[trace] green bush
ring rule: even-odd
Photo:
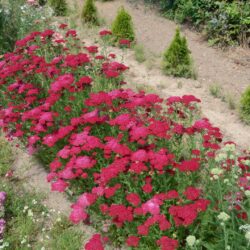
[[[205,31],[207,40],[210,40],[210,44],[217,44],[222,46],[226,46],[234,44],[244,45],[250,47],[250,5],[248,0],[239,0],[235,1],[225,0],[218,1],[208,0],[144,0],[146,3],[157,4],[161,9],[164,15],[181,23],[188,22],[200,30]]]
[[[51,8],[47,6],[38,7],[26,4],[24,0],[8,0],[4,1],[0,1],[0,55],[8,51],[13,51],[16,41],[20,39],[24,36],[29,32],[34,31],[38,31],[48,26],[46,22],[48,21],[52,14]],[[36,21],[39,20],[39,22]]]
[[[84,22],[93,24],[98,25],[99,23],[97,13],[97,9],[95,5],[93,0],[86,0],[85,4],[84,4],[81,17]]]
[[[67,13],[67,5],[66,0],[50,0],[50,5],[53,9],[54,10],[54,14],[57,16],[65,16]]]
[[[131,16],[130,15],[124,8],[123,6],[122,8],[120,8],[116,17],[112,24],[112,32],[114,36],[115,42],[119,41],[121,39],[127,39],[132,42],[133,41],[135,40],[135,36],[134,29]]]
[[[250,124],[250,86],[249,86],[242,95],[240,102],[240,113],[242,120],[246,122],[248,124]]]
[[[166,75],[171,75],[176,77],[195,78],[192,61],[188,47],[186,38],[185,37],[181,37],[179,28],[178,30],[177,28],[175,36],[169,47],[168,47],[163,56],[163,70]]]

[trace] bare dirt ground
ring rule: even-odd
[[[187,38],[190,50],[191,50],[198,75],[198,80],[168,77],[163,75],[160,69],[160,57],[165,48],[169,45],[174,35],[177,25],[173,22],[162,17],[155,10],[148,6],[125,0],[118,0],[107,2],[96,2],[100,16],[104,19],[106,28],[109,28],[111,23],[115,17],[118,9],[123,5],[132,16],[136,33],[137,42],[143,45],[146,51],[146,54],[154,57],[154,62],[140,64],[136,61],[132,50],[127,50],[123,56],[123,60],[126,65],[130,67],[127,77],[128,82],[133,85],[150,86],[163,97],[174,95],[192,94],[203,100],[201,105],[203,114],[216,126],[220,128],[225,136],[225,139],[234,141],[242,148],[248,148],[250,145],[250,127],[242,123],[236,110],[233,111],[229,109],[227,104],[219,99],[214,98],[209,92],[209,88],[210,84],[217,84],[221,86],[225,95],[230,95],[235,101],[239,100],[239,96],[250,83],[250,50],[239,48],[231,49],[226,52],[215,48],[209,47],[200,34],[190,30],[182,28],[182,32]],[[75,0],[79,10],[82,8],[83,1]],[[121,51],[114,48],[114,52],[121,54]],[[91,37],[86,38],[91,40]]]

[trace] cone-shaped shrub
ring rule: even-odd
[[[98,25],[98,22],[97,9],[94,3],[94,0],[86,0],[84,5],[83,8],[81,17],[84,22],[93,24]]]
[[[130,41],[134,41],[135,37],[134,30],[133,26],[132,19],[129,13],[122,7],[118,12],[118,13],[115,20],[113,21],[112,26],[112,32],[114,36],[115,42],[119,41],[121,39],[127,39]]]
[[[67,5],[66,0],[50,0],[50,2],[49,2],[51,7],[52,7],[56,16],[65,16],[67,13]]]
[[[187,41],[185,37],[181,37],[179,28],[178,30],[177,28],[175,36],[169,47],[168,47],[163,56],[163,70],[165,74],[170,75],[177,77],[193,78],[195,77],[192,60],[190,54],[190,52],[188,48]]]
[[[240,102],[240,112],[242,120],[243,120],[248,124],[250,124],[250,86],[249,86],[242,95]]]

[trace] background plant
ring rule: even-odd
[[[0,54],[4,53],[4,52],[13,50],[16,41],[24,36],[29,32],[37,30],[44,29],[47,24],[48,19],[53,15],[51,9],[46,6],[41,7],[37,6],[30,5],[26,3],[22,0],[8,0],[0,4],[0,30],[1,34],[0,39]]]
[[[227,1],[225,0],[221,1],[199,0],[166,0],[157,1],[155,0],[144,0],[147,2],[159,5],[164,14],[168,17],[182,23],[188,23],[201,30],[205,31],[207,39],[210,40],[210,44],[218,44],[222,46],[225,46],[237,44],[249,47],[250,43],[249,39],[250,35],[249,29],[250,27],[250,7],[247,1],[242,0],[232,1]]]
[[[51,8],[52,6],[55,15],[58,16],[63,16],[67,15],[67,4],[66,0],[51,0],[49,1]]]
[[[177,28],[175,36],[173,40],[163,55],[163,72],[168,75],[172,75],[178,77],[195,78],[195,76],[192,61],[190,54],[191,53],[188,48],[187,41],[185,37],[181,37],[179,28],[178,30]]]
[[[242,120],[243,120],[248,124],[250,124],[250,87],[248,87],[242,95],[240,102],[240,112]]]
[[[99,23],[97,11],[97,9],[95,5],[94,0],[86,0],[84,3],[83,9],[82,12],[81,17],[84,22],[89,23],[96,25],[100,24]]]
[[[135,37],[134,29],[132,21],[132,18],[128,12],[123,7],[121,8],[120,8],[115,19],[112,24],[112,28],[111,28],[114,38],[115,42],[119,42],[119,40],[123,39],[127,39],[131,42],[134,41]]]

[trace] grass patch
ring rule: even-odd
[[[60,215],[56,215],[44,205],[42,203],[44,194],[29,192],[23,188],[21,180],[17,177],[7,178],[3,176],[10,170],[14,159],[11,146],[1,134],[0,137],[0,191],[3,191],[7,193],[7,198],[4,207],[4,218],[6,221],[6,228],[4,234],[3,242],[0,242],[0,247],[5,246],[3,249],[9,249],[28,250],[32,249],[37,250],[45,249],[56,250],[80,250],[83,244],[83,234],[81,230],[68,221],[66,217]]]
[[[215,83],[209,86],[209,90],[210,94],[216,98],[220,98],[221,96],[222,89],[221,89],[220,85],[219,85]]]
[[[14,160],[14,158],[12,154],[12,150],[10,146],[6,141],[6,140],[0,132],[0,177],[5,175],[9,169],[10,166]]]
[[[134,47],[135,57],[136,61],[140,63],[142,63],[146,61],[146,57],[145,52],[143,45],[135,45]]]

